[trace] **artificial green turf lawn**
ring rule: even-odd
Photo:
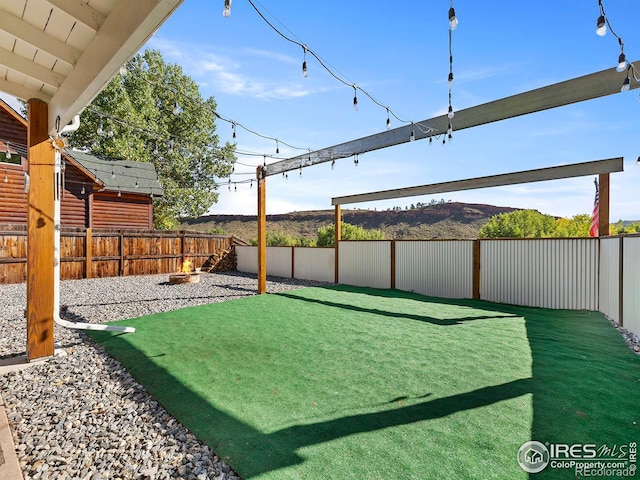
[[[478,301],[436,299],[399,291],[333,286],[252,297],[147,316],[124,322],[138,329],[133,335],[90,332],[169,411],[245,478],[276,479],[344,479],[527,478],[515,460],[519,446],[532,439],[544,442],[618,444],[638,441],[640,414],[640,358],[631,353],[610,323],[599,313],[549,310],[501,305]],[[573,472],[546,469],[535,478],[575,478]]]

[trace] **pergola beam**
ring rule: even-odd
[[[80,22],[95,32],[99,30],[107,17],[86,3],[80,0],[46,0],[51,4],[73,17],[75,20]]]
[[[617,72],[615,68],[605,70],[483,104],[456,112],[452,121],[454,130],[460,130],[575,103],[610,95],[619,92],[626,74]],[[415,141],[445,133],[449,122],[447,115],[442,115],[416,123],[422,126],[411,124],[286,159],[266,166],[265,174],[269,176],[300,168],[330,161],[409,142],[413,129]],[[631,90],[640,87],[640,82],[631,82]],[[435,130],[428,132],[425,127]]]
[[[617,172],[623,171],[623,157],[617,157],[609,159],[538,169],[454,181],[379,191],[332,198],[332,205],[340,205],[401,198],[493,187],[545,181]]]

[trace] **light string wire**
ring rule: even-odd
[[[606,33],[606,26],[610,30],[612,34],[617,40],[620,47],[620,53],[618,61],[618,66],[617,70],[621,72],[625,70],[627,74],[621,89],[623,91],[630,89],[630,74],[636,82],[640,82],[640,74],[635,67],[634,64],[628,61],[624,52],[624,43],[622,39],[613,28],[606,13],[602,0],[598,0],[600,15],[597,21],[597,28],[596,33],[600,36],[604,36]]]
[[[386,110],[387,114],[387,129],[390,129],[390,122],[389,115],[393,116],[396,120],[402,123],[415,125],[422,133],[430,133],[437,130],[429,126],[401,118],[388,106],[384,104],[367,91],[353,82],[346,80],[332,70],[321,57],[304,43],[293,39],[283,33],[271,22],[265,16],[252,0],[247,0],[252,7],[264,22],[281,37],[287,41],[302,48],[304,56],[303,67],[303,75],[306,76],[307,69],[306,66],[306,53],[311,54],[326,71],[335,79],[344,85],[354,89],[354,97],[353,101],[354,109],[357,109],[357,92],[359,91],[369,98],[376,105]],[[278,20],[281,25],[283,23]]]

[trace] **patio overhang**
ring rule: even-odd
[[[182,0],[103,0],[89,2],[82,0],[15,0],[0,3],[0,90],[24,100],[36,98],[48,103],[48,131],[50,135],[56,134],[56,126],[63,127],[95,97],[118,70],[145,42],[182,2]]]

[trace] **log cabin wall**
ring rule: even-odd
[[[152,199],[147,195],[134,195],[122,192],[119,198],[117,192],[97,192],[93,194],[92,228],[132,229],[152,229],[152,218],[151,211]]]
[[[25,191],[25,166],[20,164],[6,163],[0,163],[0,223],[27,224],[27,194]]]

